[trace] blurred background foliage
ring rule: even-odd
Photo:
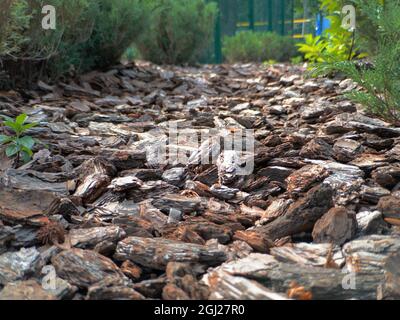
[[[281,2],[273,0],[67,0],[1,0],[0,5],[0,84],[6,82],[12,86],[18,83],[34,83],[39,79],[52,81],[97,69],[105,69],[119,62],[121,58],[128,61],[139,58],[160,64],[191,64],[210,61],[210,52],[218,45],[225,62],[298,62],[307,61],[310,65],[356,60],[377,55],[382,46],[381,34],[392,29],[381,17],[384,6],[397,4],[397,0],[374,0],[375,8],[366,0],[288,0]],[[343,18],[342,7],[346,4],[353,4],[357,10],[357,29],[348,31],[340,27]],[[54,5],[57,13],[57,30],[42,30],[41,25],[43,14],[41,9],[45,5]],[[311,27],[315,21],[311,18],[318,14],[329,21],[330,26],[317,36],[312,28],[305,28],[306,23]],[[399,21],[397,17],[390,17],[390,24],[395,25]],[[295,23],[302,25],[302,34],[295,30]],[[385,35],[394,41],[398,41],[397,34]],[[218,44],[216,33],[219,29],[222,36]],[[270,16],[281,12],[281,17]],[[282,6],[285,2],[288,7]]]

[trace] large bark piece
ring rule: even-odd
[[[0,284],[6,284],[6,283],[18,280],[24,280],[28,277],[33,275],[37,272],[43,264],[40,254],[34,247],[27,249],[23,248],[17,252],[9,252],[5,253],[0,256]]]
[[[305,197],[292,204],[285,213],[266,225],[258,227],[257,230],[264,233],[272,240],[274,240],[302,232],[311,231],[316,221],[332,207],[333,203],[332,199],[333,191],[330,186],[323,184],[315,187],[309,191]]]
[[[124,237],[125,233],[123,229],[117,226],[112,226],[108,227],[101,227],[85,229],[77,229],[71,230],[70,235],[69,233],[71,245],[75,247],[84,249],[89,248],[93,248],[101,242],[105,241],[116,242]]]
[[[382,273],[384,264],[385,264],[387,258],[392,254],[400,250],[400,236],[382,235],[371,235],[359,238],[347,243],[343,247],[343,252],[345,256],[347,269],[354,272]]]
[[[212,287],[210,280],[216,277],[220,282],[226,274],[237,277],[242,277],[253,280],[273,291],[285,295],[294,285],[303,287],[306,291],[311,293],[311,298],[316,300],[325,299],[376,299],[376,289],[378,285],[383,279],[383,274],[357,274],[355,288],[345,289],[343,285],[346,274],[340,270],[308,266],[300,266],[297,264],[278,262],[273,256],[258,254],[251,254],[247,257],[239,260],[226,263],[205,276],[203,280]],[[241,290],[240,287],[228,287],[227,297],[232,290]],[[212,289],[210,294],[213,295]],[[231,279],[230,283],[234,283]]]
[[[55,268],[58,275],[70,283],[82,288],[87,288],[109,276],[113,276],[119,278],[123,278],[125,277],[118,267],[114,263],[113,261],[93,251],[78,249],[69,249],[71,250],[66,250],[60,253],[51,259],[52,263]]]
[[[114,170],[113,166],[100,159],[93,159],[95,160],[90,160],[84,163],[81,168],[82,174],[81,182],[78,187],[74,194],[74,196],[82,198],[83,201],[87,203],[91,202],[97,199],[106,189],[111,180],[110,176],[113,174]]]
[[[314,227],[312,235],[314,242],[319,243],[333,243],[338,245],[342,245],[347,241],[352,239],[356,233],[357,227],[357,221],[354,213],[350,212],[344,207],[336,207],[331,209],[320,218],[316,223]]]
[[[43,216],[52,203],[57,199],[57,195],[51,192],[35,190],[27,191],[29,190],[18,190],[5,188],[0,183],[0,218],[13,223],[26,221],[37,216]]]
[[[226,260],[225,252],[218,249],[201,245],[191,244],[159,238],[152,239],[148,238],[130,237],[119,242],[116,251],[115,258],[120,261],[129,260],[140,265],[157,270],[164,270],[170,261],[180,262],[199,263],[211,266],[216,265]]]

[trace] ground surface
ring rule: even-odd
[[[30,133],[44,144],[36,147],[34,160],[22,166],[13,163],[1,153],[0,174],[0,299],[142,299],[146,298],[181,299],[368,299],[400,297],[399,255],[400,195],[400,129],[367,115],[340,95],[354,86],[347,80],[324,79],[304,80],[301,67],[285,66],[242,65],[195,68],[161,68],[141,63],[136,66],[119,66],[106,73],[93,72],[75,81],[52,86],[42,83],[33,91],[0,93],[0,114],[14,116],[24,111],[41,124]],[[254,137],[254,150],[233,151],[221,142],[235,135],[245,144]],[[167,158],[157,158],[160,150],[166,150]],[[243,168],[251,168],[254,163],[254,170],[243,176]],[[209,164],[198,160],[212,157]],[[202,131],[210,134],[200,141]]]

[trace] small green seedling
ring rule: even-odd
[[[28,118],[27,114],[22,114],[17,116],[15,120],[11,118],[6,116],[2,116],[5,120],[3,123],[4,126],[14,131],[14,135],[10,136],[6,135],[0,135],[0,145],[7,145],[5,152],[8,157],[17,156],[17,163],[21,158],[25,163],[30,160],[33,154],[32,149],[34,147],[36,140],[30,136],[24,134],[26,131],[38,125],[35,123],[27,123]]]

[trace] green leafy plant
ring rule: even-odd
[[[13,136],[4,135],[0,135],[0,145],[6,145],[5,153],[9,157],[17,156],[17,163],[21,159],[22,161],[27,162],[30,160],[33,154],[32,148],[34,147],[35,143],[35,139],[30,136],[25,135],[26,131],[38,125],[35,122],[27,123],[28,116],[25,114],[21,114],[14,119],[3,115],[4,120],[3,125],[14,132]]]
[[[281,36],[275,33],[269,32],[260,32],[242,31],[233,36],[225,37],[223,43],[223,54],[226,60],[231,63],[238,62],[261,62],[275,60],[273,61],[284,62],[289,61],[297,52],[293,40],[288,37]]]
[[[305,38],[305,42],[297,44],[299,51],[304,54],[304,58],[311,63],[328,62],[349,60],[353,59],[357,54],[349,48],[345,41],[338,37],[329,36],[328,38],[317,36],[307,35]]]
[[[326,18],[330,20],[330,25],[329,29],[325,30],[323,36],[314,36],[310,34],[305,37],[305,42],[297,44],[299,52],[303,53],[305,59],[312,63],[331,62],[350,60],[356,57],[362,57],[355,46],[355,36],[354,31],[349,31],[341,27],[342,21],[342,16],[341,9],[345,2],[341,0],[321,0],[321,10],[327,15]]]
[[[357,102],[362,104],[371,112],[385,119],[400,125],[400,0],[388,0],[383,3],[375,0],[357,0],[358,8],[376,35],[377,39],[375,48],[376,54],[370,57],[371,62],[368,64],[361,64],[350,61],[328,62],[324,62],[316,66],[313,72],[316,75],[338,72],[343,73],[364,89],[351,92],[347,96]]]

